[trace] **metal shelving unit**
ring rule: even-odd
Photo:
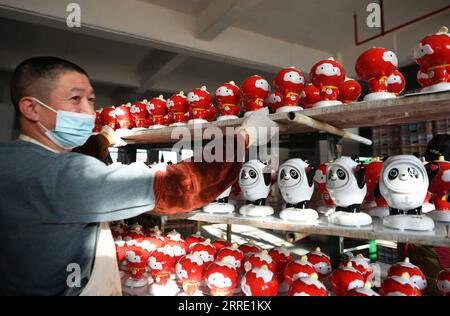
[[[323,216],[315,226],[310,226],[287,222],[275,217],[261,218],[245,217],[237,214],[225,215],[215,215],[198,212],[168,216],[164,219],[184,219],[201,222],[227,224],[228,235],[231,235],[231,225],[236,224],[247,225],[266,229],[283,230],[308,234],[330,235],[330,255],[334,264],[338,263],[343,250],[343,238],[351,238],[369,240],[370,248],[370,254],[372,261],[376,261],[376,240],[386,240],[436,246],[450,246],[450,237],[449,226],[438,223],[434,231],[430,232],[399,231],[385,228],[380,221],[375,219],[373,224],[367,227],[357,228],[350,228],[329,224]],[[324,108],[304,110],[297,112],[314,119],[340,129],[375,126],[393,125],[427,121],[450,119],[450,92],[440,92],[442,93],[409,95],[395,99],[366,102],[361,102]],[[125,139],[130,145],[127,150],[130,157],[134,156],[136,148],[152,144],[163,143],[167,144],[176,143],[178,139],[172,137],[172,133],[176,131],[177,127],[168,127],[162,129],[131,132]],[[296,134],[313,132],[318,130],[299,124],[293,120],[295,113],[288,113],[270,114],[271,119],[279,123],[280,127],[280,134]],[[342,145],[342,137],[328,134],[327,138],[328,146],[327,157],[332,159],[341,156]],[[197,132],[192,139],[204,136],[197,130],[203,130],[208,127],[217,127],[225,131],[227,127],[236,127],[242,123],[243,119],[209,123],[196,127]],[[194,126],[188,126],[189,130],[194,131]]]

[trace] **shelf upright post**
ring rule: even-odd
[[[333,269],[335,269],[339,266],[344,249],[344,238],[340,236],[330,236],[329,242],[330,252],[330,257]],[[342,157],[342,143],[343,139],[342,137],[330,134],[327,134],[328,156],[327,154],[328,161],[336,159]]]

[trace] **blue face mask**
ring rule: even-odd
[[[56,113],[56,122],[55,129],[51,131],[45,127],[42,123],[38,122],[38,123],[46,132],[46,136],[57,145],[65,149],[71,149],[83,145],[92,134],[95,124],[95,115],[90,115],[59,110],[57,111],[35,98],[32,98],[37,102],[44,107]]]

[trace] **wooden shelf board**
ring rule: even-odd
[[[391,229],[384,227],[380,219],[373,219],[373,224],[366,227],[357,228],[340,226],[328,223],[326,217],[321,216],[316,226],[306,225],[290,221],[285,221],[277,217],[277,215],[261,218],[246,217],[236,213],[230,214],[210,214],[198,211],[189,213],[166,216],[168,220],[175,219],[185,219],[195,221],[207,222],[211,224],[231,224],[244,225],[267,229],[297,232],[308,234],[335,236],[367,240],[388,240],[406,243],[415,243],[425,245],[450,247],[450,242],[449,229],[448,225],[437,223],[434,231],[430,232],[402,231]],[[150,213],[148,214],[159,216],[158,214]]]
[[[351,128],[388,125],[405,124],[416,122],[446,119],[450,119],[450,92],[439,93],[409,96],[393,99],[365,102],[358,102],[345,105],[341,105],[324,108],[302,110],[301,113],[318,120],[332,125],[339,128]],[[130,144],[173,143],[177,142],[179,138],[172,138],[172,134],[185,130],[185,128],[171,127],[168,127],[157,130],[148,130],[132,132],[132,134],[123,138]],[[311,132],[316,131],[308,127],[293,123],[289,120],[288,113],[278,113],[269,115],[272,119],[280,124],[280,134],[291,134]],[[239,119],[198,125],[195,128],[198,132],[193,139],[201,139],[202,136],[200,131],[208,127],[217,127],[225,131],[227,127],[236,127],[242,124],[243,118]],[[193,125],[187,125],[192,134],[195,134]]]

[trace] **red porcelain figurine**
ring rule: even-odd
[[[448,268],[439,272],[439,273],[436,279],[436,286],[438,290],[442,296],[450,296],[450,268]]]
[[[208,239],[203,242],[196,243],[190,246],[190,253],[197,255],[201,257],[205,265],[207,266],[214,261],[217,250],[215,246],[211,244],[210,240]]]
[[[291,262],[287,264],[284,272],[284,277],[286,282],[290,285],[295,281],[298,279],[306,277],[310,277],[317,273],[313,265],[307,260],[307,256],[302,256],[300,260],[296,260]]]
[[[171,96],[167,101],[167,107],[170,117],[171,115],[172,121],[171,126],[184,126],[188,120],[189,114],[188,108],[187,99],[182,90],[179,94]]]
[[[190,120],[187,122],[190,124],[197,124],[206,123],[211,120],[211,108],[213,108],[212,101],[210,94],[205,86],[198,89],[195,89],[188,93],[187,98],[189,113]]]
[[[306,84],[303,90],[300,95],[300,103],[304,109],[312,108],[315,104],[321,101],[321,92],[319,88],[315,87],[312,83],[307,83],[309,84]]]
[[[406,257],[403,262],[399,262],[391,266],[388,272],[388,277],[395,276],[401,276],[405,273],[408,273],[410,279],[420,290],[424,290],[427,286],[427,282],[426,278],[424,274],[420,269],[420,268],[415,265],[411,263],[408,257]]]
[[[216,258],[217,261],[224,261],[229,263],[231,267],[232,267],[239,272],[243,266],[244,258],[244,253],[240,250],[238,248],[237,244],[233,244],[232,246],[229,246],[221,248],[217,253]]]
[[[383,163],[380,157],[376,157],[375,159],[365,166],[365,173],[367,189],[366,201],[370,202],[374,201],[376,205],[369,208],[369,214],[373,217],[379,217],[381,218],[389,215],[389,207],[387,202],[379,192],[378,188],[378,184],[380,180],[380,175],[383,167]]]
[[[434,161],[427,164],[426,167],[430,183],[429,190],[432,194],[433,200],[436,210],[428,213],[427,215],[437,221],[449,223],[450,221],[450,162],[446,161],[444,157],[440,156],[438,161]]]
[[[398,96],[402,93],[406,86],[406,80],[402,73],[397,70],[387,78],[387,86],[388,92],[393,93],[397,96]]]
[[[242,277],[241,282],[241,288],[243,293],[247,296],[276,296],[278,293],[278,289],[279,285],[275,273],[269,269],[265,264],[261,267],[254,268],[249,271]]]
[[[315,189],[319,197],[319,201],[320,205],[316,209],[318,212],[327,216],[335,212],[336,206],[330,195],[326,186],[327,175],[326,171],[327,169],[327,164],[322,164],[316,168],[316,172],[314,177]]]
[[[202,259],[198,256],[194,254],[187,254],[179,260],[176,264],[175,269],[178,282],[182,284],[183,289],[186,294],[191,296],[196,293],[202,280],[203,273],[205,265]]]
[[[236,119],[240,116],[241,108],[242,92],[240,88],[233,81],[222,85],[216,89],[215,96],[215,100],[217,104],[220,114],[217,120],[220,121],[231,119]]]
[[[241,87],[243,94],[243,101],[245,113],[244,115],[247,116],[251,114],[252,112],[266,107],[265,103],[268,96],[270,92],[271,88],[268,82],[263,78],[257,75],[255,75],[246,79],[243,83]]]
[[[323,253],[319,247],[317,247],[314,251],[310,252],[306,255],[307,259],[307,261],[311,263],[313,265],[316,272],[317,273],[320,280],[324,279],[331,273],[332,269],[330,257]]]
[[[343,260],[341,264],[343,267],[347,266],[349,262],[351,262],[353,267],[357,270],[362,274],[364,278],[364,282],[371,282],[374,276],[374,272],[373,269],[369,263],[369,261],[361,254],[359,254],[355,257],[348,257]]]
[[[127,270],[131,273],[131,277],[125,282],[125,286],[132,287],[132,288],[137,287],[142,287],[148,285],[149,281],[146,275],[147,269],[147,258],[143,251],[133,247],[132,250],[127,251],[126,255],[127,265]]]
[[[347,292],[353,289],[360,287],[364,287],[365,282],[363,275],[359,271],[352,267],[352,263],[348,261],[347,266],[341,266],[332,273],[330,277],[330,282],[331,290],[338,296],[346,296]]]
[[[355,102],[357,102],[362,92],[362,88],[360,84],[355,80],[350,78],[347,78],[344,82],[339,88],[339,99],[342,103],[347,104]]]
[[[100,132],[103,126],[101,116],[101,110],[97,110],[96,112],[95,125],[93,132],[97,133]]]
[[[315,108],[325,107],[342,104],[339,100],[339,90],[340,86],[344,83],[346,77],[344,69],[342,65],[337,62],[332,58],[320,61],[313,66],[310,72],[310,79],[313,85],[321,90],[320,91],[321,100],[312,106]]]
[[[148,122],[149,114],[146,108],[147,105],[143,102],[136,102],[136,103],[132,105],[131,110],[130,110],[133,117],[133,124],[135,128],[148,128]]]
[[[167,123],[167,119],[164,117],[168,114],[167,113],[166,101],[162,95],[161,94],[158,98],[154,98],[149,101],[147,105],[147,110],[149,113],[150,119],[152,123],[149,127],[151,129],[158,129],[163,128],[165,127]]]
[[[130,129],[134,127],[133,124],[133,117],[131,111],[131,103],[130,103],[119,106],[115,110],[115,112],[117,124],[117,128],[120,129]]]
[[[418,46],[414,49],[414,58],[420,67],[420,72],[427,75],[428,80],[427,84],[422,91],[427,92],[433,92],[450,90],[450,36],[447,27],[443,27],[435,34],[429,35],[420,41]]]
[[[275,273],[276,273],[277,269],[276,263],[269,254],[267,250],[263,250],[262,252],[256,253],[253,254],[246,259],[244,263],[244,268],[246,272],[247,272],[256,267],[261,267],[265,265],[271,271]]]
[[[103,126],[107,125],[111,127],[114,131],[116,128],[117,124],[115,112],[115,107],[105,107],[107,108],[103,108],[101,112],[101,118],[102,124]]]
[[[300,98],[300,94],[304,87],[306,81],[305,77],[302,72],[293,67],[281,70],[275,77],[274,82],[275,90],[281,94],[282,98],[283,106],[278,108],[275,112],[286,112],[299,110],[303,109],[299,105]]]
[[[356,61],[355,70],[360,79],[368,82],[371,93],[365,96],[364,100],[367,101],[385,99],[396,98],[395,94],[388,92],[387,83],[388,77],[394,73],[398,66],[398,60],[395,53],[384,48],[378,48],[374,47],[362,53]]]
[[[290,296],[328,296],[328,292],[326,288],[323,283],[318,280],[317,274],[314,274],[309,277],[300,278],[293,282],[289,289],[288,294]]]
[[[218,261],[211,264],[206,270],[204,274],[204,279],[208,287],[210,288],[212,296],[229,296],[233,295],[233,289],[235,289],[238,281],[238,274],[236,270],[232,267],[225,261]]]
[[[391,276],[387,278],[382,282],[380,290],[380,294],[383,296],[422,296],[420,289],[414,284],[410,278],[409,274],[406,272],[400,276],[394,275],[396,276]]]
[[[271,113],[276,113],[278,109],[279,109],[284,106],[283,97],[283,96],[280,92],[274,91],[268,97],[266,101],[270,109]]]

